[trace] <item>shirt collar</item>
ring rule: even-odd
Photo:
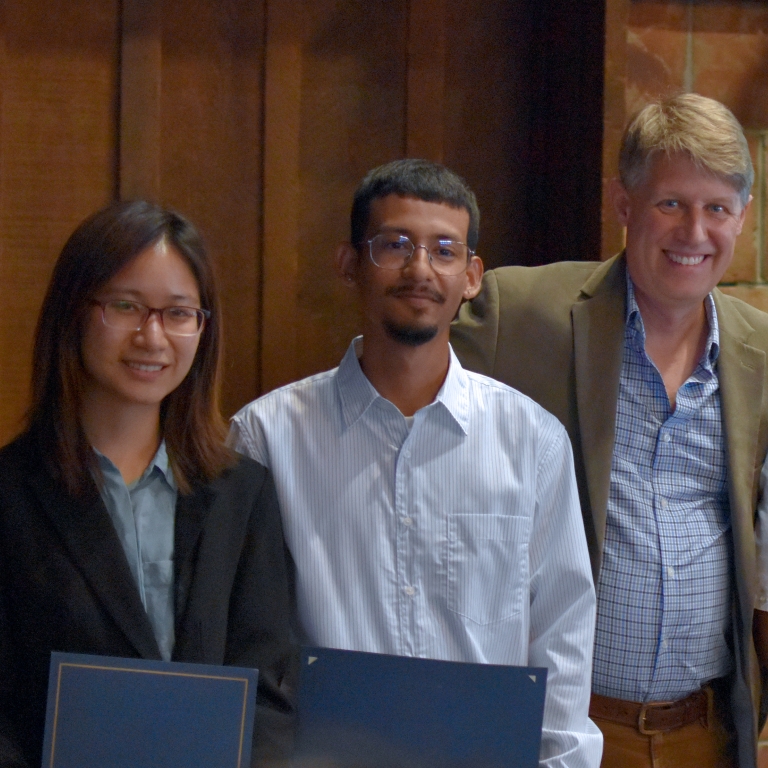
[[[719,326],[716,309],[711,291],[705,298],[704,303],[708,322],[709,330],[704,352],[701,359],[701,364],[708,370],[712,370],[719,356]],[[635,331],[638,335],[644,349],[646,337],[641,313],[636,300],[634,286],[628,271],[626,275],[627,285],[627,300],[626,327]]]
[[[134,488],[138,486],[151,476],[155,469],[161,474],[172,490],[176,491],[177,487],[170,464],[167,452],[165,440],[162,440],[158,449],[152,460],[140,478],[132,483],[130,488]],[[94,447],[93,449],[97,457],[99,463],[99,467],[106,476],[121,477],[119,470],[111,460]]]
[[[363,337],[359,336],[353,340],[339,366],[336,377],[337,385],[345,427],[349,429],[377,400],[388,402],[376,390],[362,371],[359,362],[363,347]],[[433,403],[422,409],[438,407],[443,408],[466,434],[468,429],[469,415],[469,383],[468,378],[451,347],[449,346],[450,357],[448,374]]]

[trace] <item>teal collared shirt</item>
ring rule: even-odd
[[[103,476],[101,495],[122,546],[144,607],[151,623],[163,660],[170,660],[175,640],[174,625],[174,601],[173,596],[174,576],[173,561],[175,509],[177,497],[177,489],[163,440],[152,461],[139,479],[130,485],[126,485],[120,472],[110,459],[95,450]]]

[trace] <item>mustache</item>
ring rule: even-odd
[[[445,303],[446,299],[444,295],[436,290],[427,286],[422,286],[405,284],[405,285],[390,286],[386,289],[385,294],[390,296],[415,295],[426,297],[439,304]]]

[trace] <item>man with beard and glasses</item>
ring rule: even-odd
[[[602,738],[588,717],[595,598],[568,436],[557,420],[528,398],[505,385],[463,369],[449,346],[448,331],[461,302],[478,294],[483,268],[475,252],[480,217],[474,195],[456,173],[424,160],[400,160],[370,171],[356,192],[351,217],[351,241],[338,246],[336,265],[343,280],[357,291],[363,309],[362,336],[355,339],[338,368],[279,389],[246,406],[232,419],[231,444],[269,467],[275,476],[287,542],[296,565],[298,616],[306,643],[319,646],[446,660],[549,668],[540,765],[560,768],[599,765]]]

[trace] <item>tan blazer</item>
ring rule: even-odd
[[[619,380],[623,351],[627,268],[622,254],[606,262],[563,262],[541,267],[505,267],[485,273],[481,295],[463,306],[450,338],[462,364],[513,386],[533,398],[562,421],[571,437],[586,534],[596,581],[599,572],[609,490]],[[736,673],[733,679],[731,704],[738,735],[740,767],[756,765],[757,716],[760,696],[759,672],[752,642],[752,618],[756,592],[754,522],[760,471],[768,449],[768,315],[715,289],[714,296],[720,329],[720,353],[717,365],[727,446],[735,576],[734,614]]]

